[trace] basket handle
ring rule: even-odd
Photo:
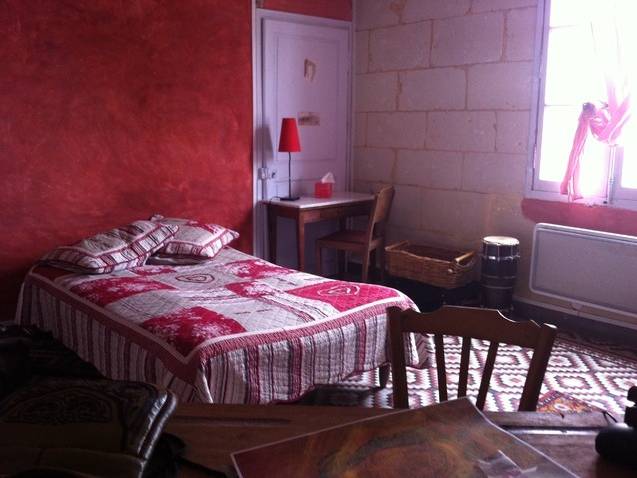
[[[474,251],[470,251],[454,259],[454,260],[459,266],[468,265],[472,262],[473,257],[475,256],[475,252]],[[467,260],[467,264],[462,264],[463,260],[464,261]]]
[[[391,251],[395,249],[397,249],[410,242],[405,240],[385,247],[386,252],[387,251]]]

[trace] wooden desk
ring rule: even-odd
[[[176,414],[169,421],[167,431],[178,436],[187,443],[186,459],[214,470],[233,469],[229,453],[360,419],[381,415],[393,411],[388,409],[353,407],[328,407],[289,405],[223,405],[185,404],[178,407]],[[557,414],[524,412],[507,413],[503,412],[486,412],[487,416],[495,423],[541,451],[577,475],[584,477],[634,477],[634,471],[602,460],[595,452],[594,443],[596,432],[608,423],[602,413],[569,414],[563,417]],[[193,478],[211,476],[205,472],[183,465],[180,476]]]
[[[343,229],[345,219],[349,217],[369,214],[373,201],[374,196],[370,194],[347,192],[334,192],[333,197],[325,199],[310,197],[302,197],[296,201],[282,201],[278,199],[273,199],[265,202],[267,210],[269,249],[269,260],[276,264],[277,228],[277,217],[284,217],[296,220],[296,234],[298,270],[305,271],[305,224],[326,220],[339,219]]]

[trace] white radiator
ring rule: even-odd
[[[557,225],[540,223],[535,226],[530,277],[530,289],[536,293],[569,301],[575,305],[586,305],[637,317],[637,237]]]

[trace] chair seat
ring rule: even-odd
[[[324,241],[351,242],[360,244],[364,243],[365,237],[365,231],[349,230],[342,230],[322,237],[318,240]]]
[[[320,247],[324,247],[340,249],[357,250],[362,248],[367,245],[364,231],[348,230],[341,230],[318,239],[317,242]],[[373,249],[378,245],[380,239],[376,238],[371,240],[370,248]]]
[[[367,282],[370,263],[375,267],[377,255],[380,261],[381,278],[384,282],[385,264],[384,248],[385,228],[394,194],[394,188],[390,186],[383,188],[375,195],[366,230],[362,231],[344,229],[316,240],[316,262],[317,274],[321,276],[322,264],[322,248],[337,249],[338,255],[339,273],[347,270],[347,253],[353,253],[361,255],[362,263],[361,278],[362,282]]]

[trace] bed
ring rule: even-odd
[[[150,382],[172,389],[182,402],[233,403],[263,403],[293,401],[319,385],[337,383],[354,374],[374,369],[388,362],[385,311],[388,306],[415,307],[410,299],[395,289],[374,285],[332,280],[278,266],[226,246],[213,259],[194,265],[145,265],[106,274],[74,273],[46,265],[36,265],[25,278],[16,320],[24,325],[33,325],[47,331],[109,378]],[[424,340],[411,337],[406,346],[408,360],[414,367],[424,363]]]

